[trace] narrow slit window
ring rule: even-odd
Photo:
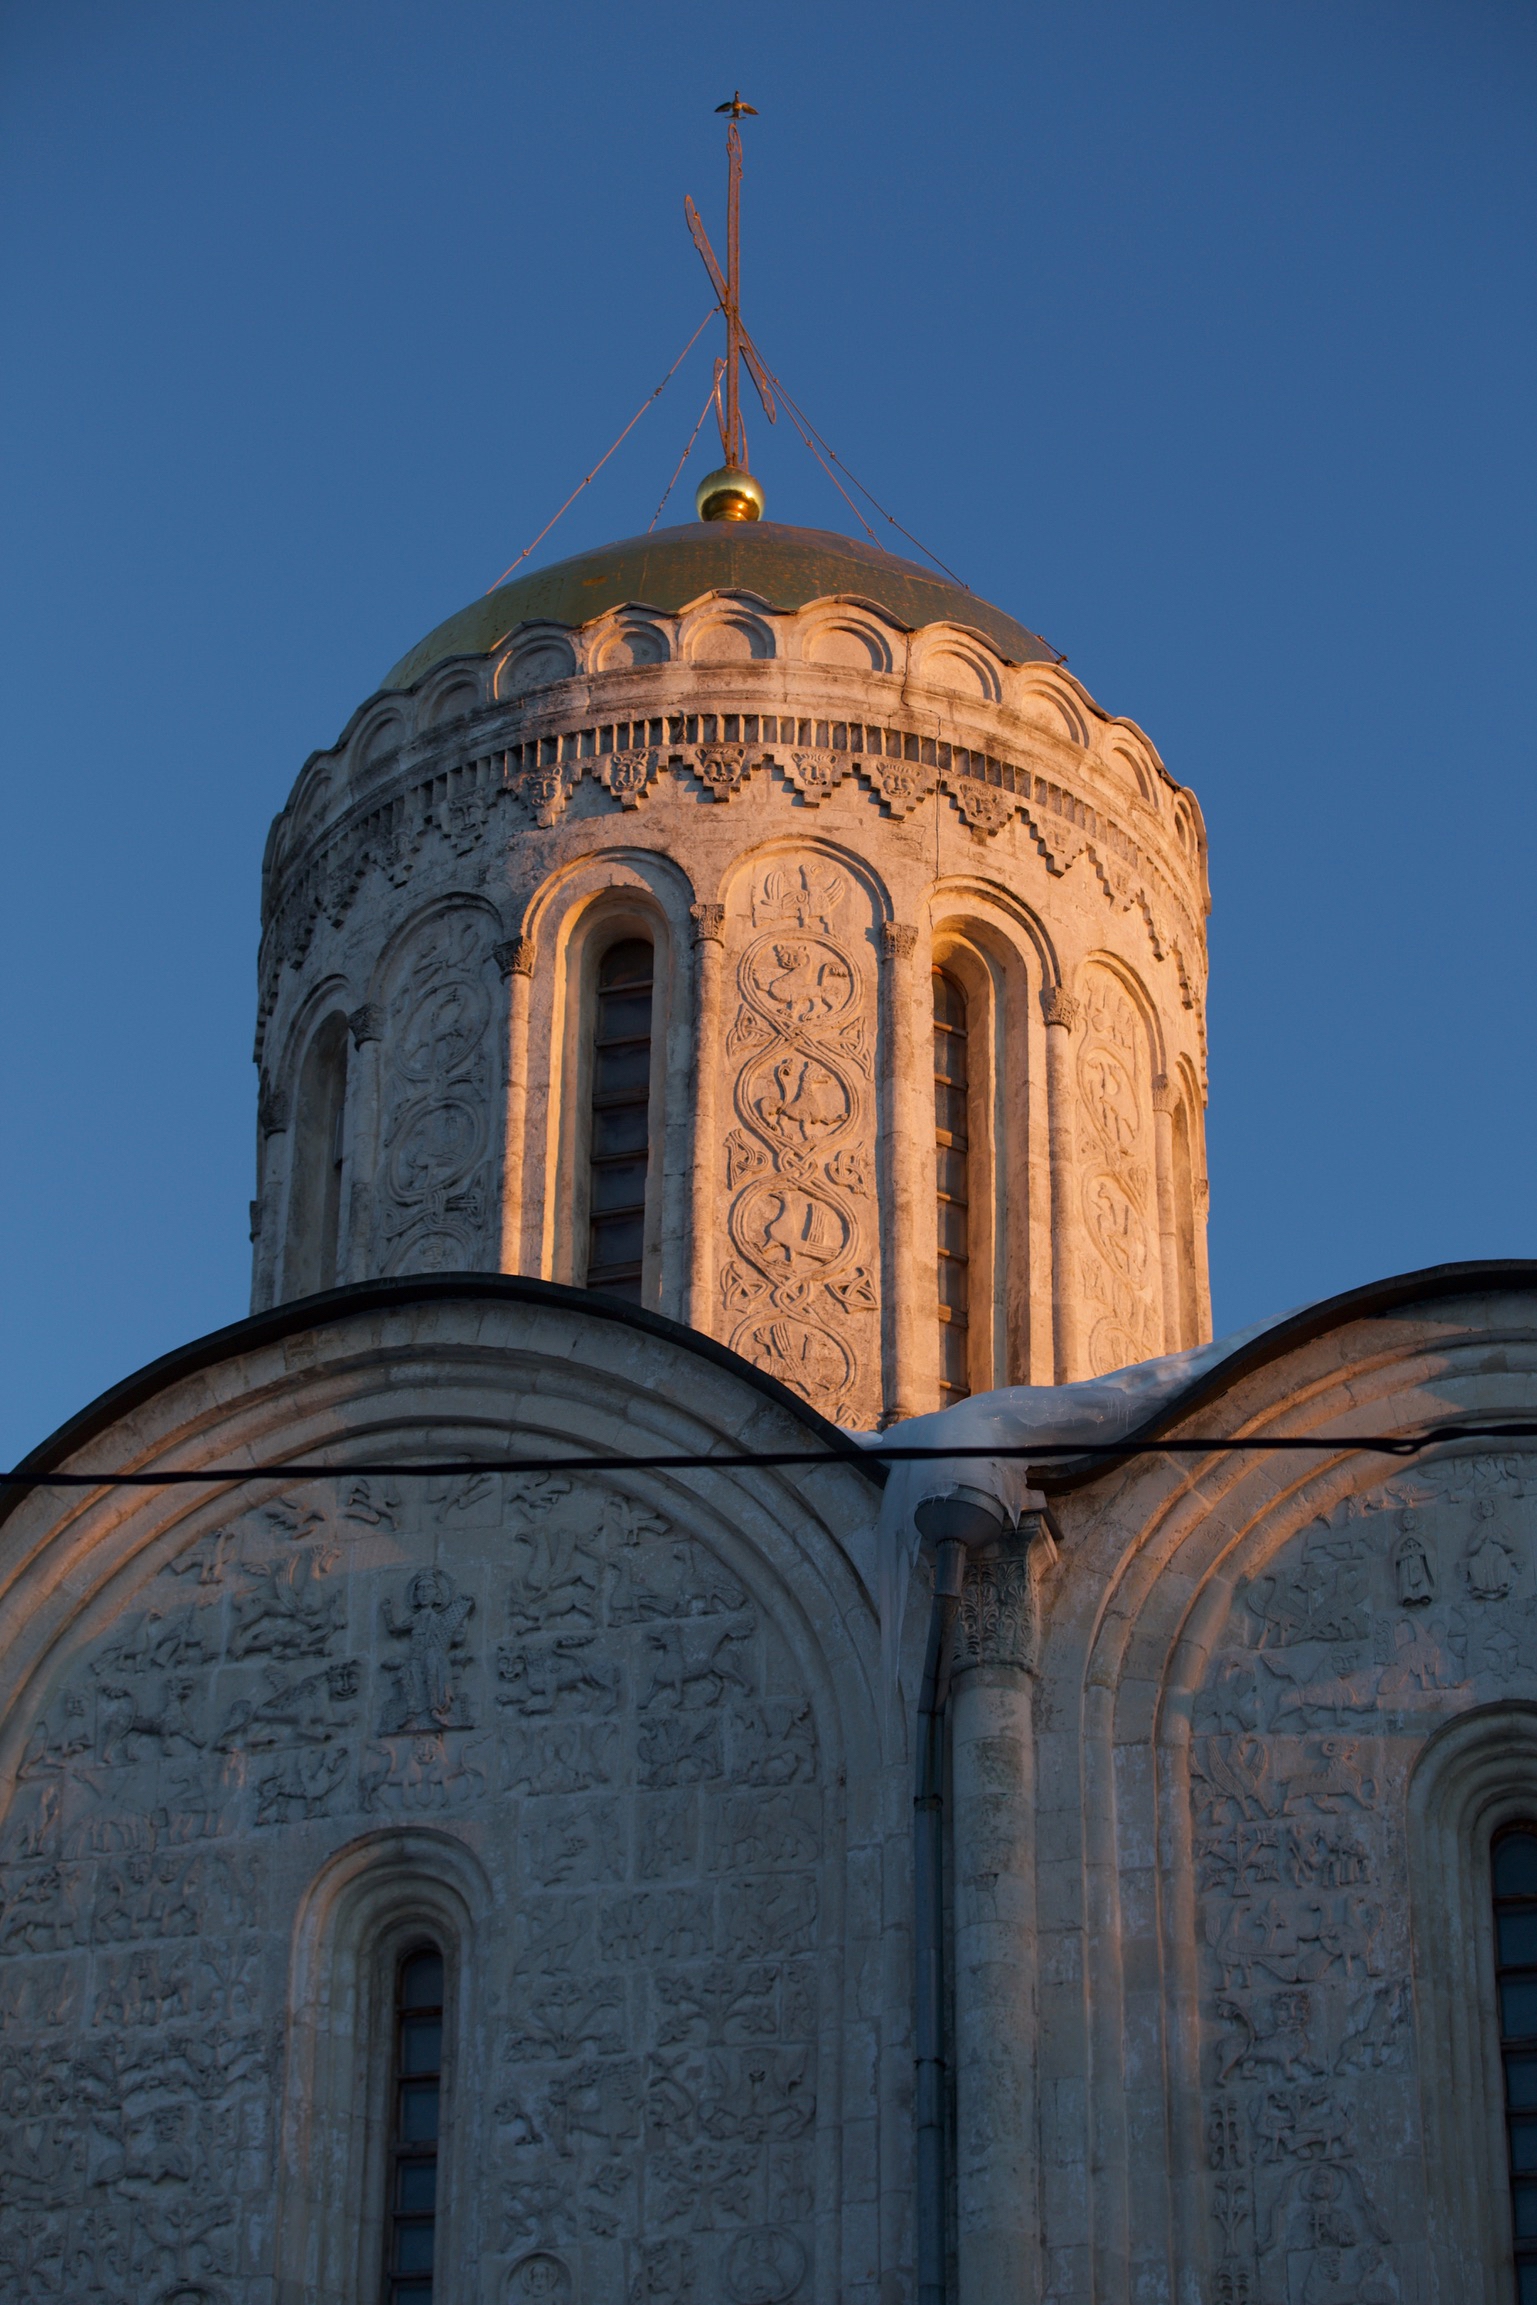
[[[609,948],[598,969],[590,1121],[590,1229],[586,1286],[637,1302],[641,1299],[648,1158],[654,953],[650,941],[630,938]]]
[[[300,1073],[295,1124],[295,1152],[290,1194],[285,1294],[294,1297],[331,1287],[337,1283],[345,1132],[347,1054],[345,1018],[339,1013],[324,1020],[311,1039]]]
[[[437,1948],[423,1947],[408,1955],[398,1966],[394,2027],[389,2194],[383,2305],[433,2305],[445,1961]]]
[[[940,1397],[942,1407],[969,1395],[969,1247],[967,1001],[963,987],[945,971],[934,970],[933,983]]]
[[[1498,1836],[1492,1852],[1496,1968],[1514,2245],[1517,2305],[1537,2305],[1537,1823],[1514,1828]]]

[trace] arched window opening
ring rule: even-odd
[[[347,1065],[347,1027],[344,1015],[327,1017],[312,1036],[301,1069],[297,1102],[284,1292],[292,1298],[330,1287],[337,1283]]]
[[[1522,1824],[1498,1835],[1492,1853],[1496,1969],[1518,2305],[1537,2305],[1537,1824]]]
[[[586,1286],[639,1303],[642,1286],[648,1153],[654,953],[649,939],[630,938],[609,947],[598,967],[592,1065],[592,1099],[590,1121],[590,1226]]]
[[[444,2000],[444,1959],[437,1947],[425,1946],[413,1951],[398,1964],[395,1997],[388,2208],[385,2240],[383,2305],[431,2305],[433,2294]]]
[[[940,1405],[947,1406],[970,1393],[969,1312],[968,1071],[967,998],[959,981],[939,968],[933,974]]]

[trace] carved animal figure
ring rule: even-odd
[[[575,1699],[572,1710],[612,1711],[619,1701],[620,1676],[617,1664],[606,1664],[585,1654],[591,1643],[591,1636],[563,1635],[550,1644],[528,1647],[503,1644],[497,1649],[498,1702],[531,1717],[555,1712],[563,1696]]]
[[[195,1684],[170,1674],[163,1680],[158,1708],[150,1706],[131,1681],[104,1678],[99,1688],[100,1757],[105,1765],[138,1761],[140,1741],[152,1743],[163,1757],[183,1751],[202,1751],[205,1741],[193,1731],[188,1710]]]
[[[1278,2071],[1288,2083],[1302,2074],[1321,2078],[1323,2070],[1311,2053],[1312,2000],[1306,1990],[1287,1990],[1259,2000],[1225,1993],[1217,1999],[1217,2015],[1237,2029],[1237,2037],[1222,2052],[1215,2086],[1224,2087],[1236,2071],[1251,2080],[1264,2070]]]
[[[1253,1736],[1228,1738],[1210,1737],[1197,1740],[1192,1749],[1191,1768],[1193,1777],[1205,1783],[1206,1793],[1197,1796],[1212,1823],[1255,1820],[1275,1816],[1278,1805],[1274,1789],[1269,1783],[1270,1755],[1265,1745]]]
[[[1358,2004],[1340,2050],[1338,2069],[1378,2069],[1395,2061],[1401,2052],[1401,2033],[1409,2012],[1409,1986],[1403,1980],[1378,1985]]]
[[[324,1654],[332,1637],[341,1627],[345,1611],[344,1589],[324,1590],[320,1581],[338,1555],[309,1548],[249,1568],[249,1584],[236,1595],[228,1652],[233,1659],[261,1653],[287,1659]]]
[[[337,1663],[291,1682],[280,1667],[264,1667],[270,1693],[264,1700],[238,1699],[217,1741],[219,1750],[253,1749],[298,1743],[324,1743],[353,1723],[351,1707],[359,1688],[359,1666],[351,1660]]]
[[[1375,1780],[1363,1779],[1355,1760],[1356,1747],[1353,1740],[1326,1738],[1318,1740],[1315,1758],[1286,1785],[1283,1807],[1288,1813],[1305,1800],[1311,1800],[1316,1808],[1327,1814],[1337,1814],[1346,1800],[1365,1811],[1374,1807],[1377,1788]]]
[[[515,1538],[517,1569],[510,1601],[510,1617],[515,1630],[528,1631],[552,1628],[564,1621],[594,1622],[601,1566],[596,1553],[593,1530],[541,1520]]]
[[[678,1711],[719,1704],[729,1686],[750,1697],[752,1690],[741,1651],[754,1632],[751,1620],[736,1619],[725,1623],[684,1619],[658,1628],[647,1635],[649,1677],[639,1703],[642,1711],[660,1703]]]

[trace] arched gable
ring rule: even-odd
[[[1467,2155],[1500,2121],[1481,2096],[1460,2109],[1466,2141],[1448,2167],[1445,2119],[1428,2130],[1426,2109],[1448,2084],[1437,2046],[1461,2026],[1467,2074],[1491,2070],[1492,1995],[1480,1987],[1477,1931],[1487,1931],[1487,1819],[1519,1809],[1534,1788],[1524,1718],[1537,1698],[1537,1467],[1528,1444],[1467,1441],[1403,1463],[1355,1445],[1351,1435],[1414,1433],[1455,1418],[1483,1422],[1525,1410],[1537,1361],[1537,1270],[1452,1268],[1362,1292],[1279,1325],[1211,1374],[1147,1433],[1151,1452],[1124,1470],[1047,1473],[1062,1550],[1045,1583],[1035,1772],[1060,1806],[1040,1873],[1042,2018],[1062,2080],[1082,2073],[1096,2164],[1092,2184],[1096,2295],[1155,2279],[1217,2297],[1443,2298],[1502,2295],[1507,2265],[1497,2180],[1466,2178]],[[1155,1453],[1160,1437],[1335,1435],[1314,1454],[1224,1448],[1173,1459]],[[1046,2232],[1083,2214],[1048,2167]],[[1488,2196],[1495,2214],[1468,2220],[1466,2202]],[[1473,1753],[1449,1778],[1434,1755]]]
[[[881,2026],[852,1991],[882,1939],[883,1845],[906,1821],[881,1791],[884,1753],[869,1586],[871,1479],[842,1442],[773,1383],[668,1323],[538,1284],[484,1277],[346,1289],[241,1325],[119,1391],[41,1452],[53,1466],[329,1462],[333,1476],[30,1493],[11,1507],[0,1540],[6,1709],[0,1729],[0,1970],[9,2056],[32,2076],[33,2202],[78,2256],[88,2241],[244,2301],[378,2253],[365,2133],[378,2118],[377,1959],[422,1925],[448,1944],[464,1978],[446,2070],[445,2199],[499,2289],[533,2251],[552,2257],[577,2295],[629,2294],[672,2262],[705,2293],[730,2293],[747,2203],[754,2248],[830,2302],[872,2250],[859,2179],[883,2099]],[[592,1470],[418,1477],[391,1464],[556,1453],[589,1458]],[[828,1447],[806,1471],[729,1468],[746,1434],[765,1447]],[[702,1472],[605,1472],[605,1456],[653,1451],[718,1455]]]

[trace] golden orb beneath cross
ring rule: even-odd
[[[711,472],[700,483],[696,491],[696,508],[700,521],[757,521],[762,517],[765,503],[764,493],[758,481],[748,471],[727,466]]]

